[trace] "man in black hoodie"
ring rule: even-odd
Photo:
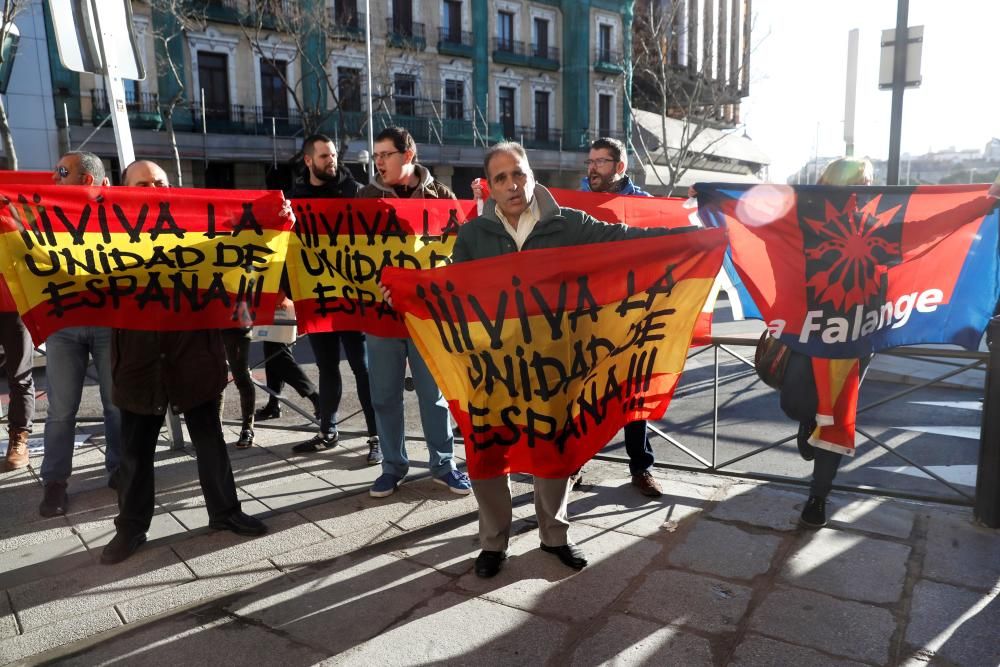
[[[349,364],[355,376],[358,395],[365,418],[369,437],[368,465],[376,465],[382,461],[370,391],[367,358],[364,335],[353,330],[310,334],[309,339],[319,370],[319,403],[320,433],[312,439],[294,446],[293,451],[300,453],[310,453],[335,446],[338,439],[337,412],[342,394],[342,381],[339,368],[341,343],[346,353]],[[303,177],[294,183],[291,194],[291,199],[320,198],[354,198],[362,186],[353,179],[347,168],[339,165],[336,146],[327,135],[315,134],[304,139],[302,151],[306,169]]]

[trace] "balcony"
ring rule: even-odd
[[[409,22],[409,23],[399,20],[394,17],[386,18],[387,32],[386,38],[390,45],[397,48],[410,49],[422,51],[426,48],[425,27],[423,23]]]
[[[537,44],[531,44],[528,56],[528,65],[534,68],[555,71],[560,68],[559,52],[559,48],[541,46]]]
[[[498,63],[523,66],[529,66],[529,59],[527,50],[524,42],[503,38],[494,38],[492,41],[492,51],[494,61]]]
[[[536,126],[532,127],[526,126],[520,126],[515,129],[515,139],[526,148],[530,149],[549,150],[561,150],[562,142],[562,135],[561,130]]]
[[[440,27],[437,49],[440,54],[470,58],[473,56],[472,39],[472,33],[467,31],[453,31],[444,27]]]
[[[335,8],[329,8],[330,31],[329,33],[332,38],[341,40],[363,42],[365,37],[366,14],[362,13],[347,11],[338,13]]]
[[[621,52],[601,47],[596,47],[593,53],[593,67],[596,72],[608,74],[621,74],[624,70],[624,61]]]
[[[240,23],[242,13],[238,0],[209,0],[203,3],[194,2],[193,0],[187,0],[194,10],[203,9],[205,18],[210,21],[215,21],[236,24]]]
[[[147,129],[160,130],[163,120],[160,112],[158,96],[150,93],[142,93],[136,98],[127,99],[126,104],[130,126],[139,129]],[[91,121],[96,127],[110,115],[110,106],[107,99],[105,89],[91,89],[91,96],[92,114]]]

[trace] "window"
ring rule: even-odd
[[[340,111],[355,112],[361,111],[361,99],[360,70],[356,68],[338,67],[338,93],[340,100]]]
[[[397,115],[408,116],[415,116],[416,84],[416,80],[413,75],[401,74],[396,74],[394,78],[394,91],[395,111]]]
[[[462,4],[460,0],[445,0],[443,7],[444,13],[442,24],[444,31],[444,36],[443,41],[458,44],[462,44],[461,34],[462,30],[461,11]]]
[[[599,27],[598,56],[598,61],[610,63],[614,60],[612,53],[612,25],[602,24]]]
[[[359,19],[357,9],[357,0],[335,0],[334,7],[335,18],[338,26],[353,28],[357,28]]]
[[[445,115],[447,119],[456,120],[464,120],[464,81],[449,79],[445,81]]]
[[[544,58],[548,58],[549,44],[549,22],[547,19],[535,17],[533,21],[534,43],[534,53],[535,57]]]
[[[229,118],[230,106],[227,55],[218,53],[198,51],[198,60],[199,83],[204,92],[205,116],[209,119],[220,119],[225,120]]]
[[[275,60],[261,59],[260,63],[261,109],[262,115],[266,117],[275,117],[284,119],[288,117],[288,105],[286,81],[287,62],[282,60]]]
[[[600,94],[598,97],[598,131],[601,136],[611,136],[613,128],[613,106],[614,96],[606,94]]]
[[[549,103],[550,93],[546,91],[536,91],[534,95],[535,119],[535,140],[539,142],[549,142]]]
[[[412,0],[393,0],[392,5],[393,14],[392,19],[393,32],[399,35],[408,37],[413,36],[413,21]]]
[[[515,139],[515,89],[510,87],[499,87],[498,94],[498,105],[499,119],[505,139]]]
[[[135,80],[127,79],[122,79],[125,95],[126,105],[130,110],[139,108],[140,99],[139,82]]]
[[[514,51],[514,13],[502,11],[498,13],[497,32],[497,49],[501,51]]]

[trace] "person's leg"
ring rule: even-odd
[[[114,405],[112,395],[112,364],[111,349],[112,329],[105,327],[90,327],[91,343],[91,352],[98,378],[99,389],[103,410],[105,433],[105,465],[108,472],[112,474],[118,469],[121,456],[121,418],[119,409]]]
[[[128,537],[143,534],[148,530],[154,511],[155,480],[154,475],[154,458],[156,445],[165,415],[142,415],[121,409],[121,428],[122,442],[119,472],[119,513],[115,521],[117,532]]]
[[[407,474],[409,465],[404,442],[405,432],[403,394],[403,382],[406,365],[407,344],[405,339],[378,337],[370,334],[367,338],[369,358],[369,372],[371,395],[377,428],[380,438],[383,456],[382,469],[384,474],[389,474],[401,479]]]
[[[8,430],[32,431],[35,400],[33,373],[33,342],[25,325],[17,313],[0,313],[0,345],[4,347],[5,360],[4,364],[8,383],[9,398],[8,413]]]
[[[568,532],[569,524],[567,508],[567,503],[570,486],[569,478],[548,479],[534,476],[534,495],[536,514],[539,527],[539,535],[541,543],[550,547],[556,547],[568,544]]]
[[[285,383],[283,374],[281,372],[284,363],[284,357],[291,356],[290,347],[282,343],[276,343],[272,341],[263,341],[263,353],[265,361],[265,383],[268,388],[277,395],[281,394]],[[271,395],[269,402],[276,399]]]
[[[295,360],[294,353],[294,349],[292,346],[284,345],[285,351],[281,356],[281,376],[287,384],[291,386],[302,397],[309,398],[315,402],[318,413],[318,392],[316,387]]]
[[[829,494],[840,465],[843,455],[822,448],[816,447],[812,477],[809,495],[825,499]]]
[[[75,439],[76,418],[81,398],[85,374],[89,358],[89,343],[83,339],[83,329],[79,327],[58,330],[46,340],[46,377],[48,409],[44,430],[44,454],[41,472],[43,482],[65,482],[71,476]]]
[[[634,421],[627,424],[624,429],[624,439],[626,450],[630,460],[629,465],[631,475],[635,476],[640,475],[650,470],[655,460],[654,454],[648,438],[646,421]]]
[[[512,503],[509,476],[503,475],[492,478],[472,480],[472,486],[479,508],[479,535],[481,550],[488,551],[503,552],[507,549],[512,521]]]
[[[255,393],[255,388],[250,375],[249,364],[250,339],[243,330],[239,329],[223,330],[223,338],[228,364],[240,397],[241,419],[241,425],[243,429],[252,429],[254,421]]]
[[[186,411],[184,417],[196,452],[200,485],[202,489],[210,522],[223,521],[231,515],[240,511],[241,506],[237,496],[234,478],[218,413],[218,400],[205,403]]]
[[[434,477],[440,477],[456,469],[453,458],[454,444],[454,435],[450,423],[448,405],[412,339],[406,339],[407,351],[418,400],[423,430],[429,453],[429,461],[431,472]]]
[[[369,436],[374,436],[378,434],[373,405],[372,404],[365,336],[359,332],[341,332],[341,339],[348,361],[356,380],[357,392],[364,416]]]
[[[339,368],[340,358],[340,334],[335,332],[311,333],[308,338],[314,354],[319,372],[320,420],[320,435],[330,441],[336,440],[336,428],[337,414],[342,392],[342,381]]]

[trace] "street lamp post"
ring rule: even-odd
[[[372,81],[372,75],[371,68],[372,64],[371,49],[371,15],[370,0],[365,0],[365,32],[366,54],[367,92],[367,103],[368,151],[369,156],[374,154],[373,110]],[[367,163],[367,171],[370,183],[373,181],[374,173],[374,161],[370,159]]]

